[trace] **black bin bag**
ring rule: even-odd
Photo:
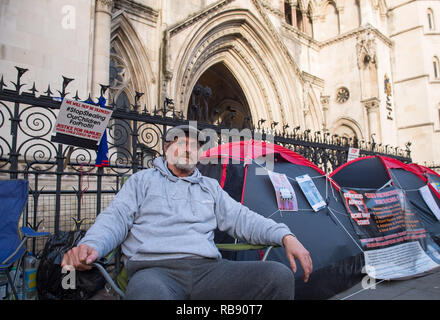
[[[86,231],[82,230],[76,231],[61,231],[54,234],[49,238],[41,255],[41,259],[37,271],[37,286],[38,298],[41,300],[86,300],[90,298],[105,286],[105,280],[96,267],[86,271],[62,271],[61,264],[64,255],[67,251],[76,246],[80,239],[84,236]],[[63,277],[70,277],[65,279],[63,288]],[[74,277],[70,272],[75,272]],[[73,279],[75,280],[74,286]]]

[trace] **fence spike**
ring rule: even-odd
[[[78,90],[76,90],[76,93],[74,97],[72,98],[76,101],[79,101],[80,99],[80,97],[78,95]]]
[[[68,78],[64,76],[62,76],[63,80],[62,89],[61,93],[59,90],[57,90],[61,97],[63,98],[68,94],[70,94],[65,92],[65,91],[69,83],[75,79],[71,78]]]
[[[52,92],[50,88],[50,84],[49,83],[48,88],[44,93],[46,94],[46,97],[52,97],[53,92]]]
[[[31,89],[30,88],[30,92],[31,92],[34,97],[35,95],[38,91],[36,88],[35,82],[33,82],[33,85]]]
[[[16,87],[16,91],[18,94],[22,86],[26,85],[25,84],[21,84],[21,79],[24,74],[25,73],[30,69],[21,68],[16,66],[17,74],[17,82],[15,83],[11,81],[11,83]]]
[[[0,92],[3,91],[3,87],[7,87],[7,86],[4,82],[3,74],[0,81]]]

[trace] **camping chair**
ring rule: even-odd
[[[128,283],[128,276],[124,267],[116,270],[116,276],[114,280],[105,267],[111,264],[112,259],[118,259],[117,248],[111,252],[105,257],[97,262],[93,263],[93,266],[97,268],[101,273],[106,280],[108,284],[114,291],[118,296],[119,298],[123,299],[125,295],[126,287]],[[270,252],[275,246],[259,245],[255,245],[244,243],[224,243],[220,244],[215,244],[219,250],[230,251],[262,250],[266,249],[265,253],[261,260],[262,261],[266,260]]]
[[[18,226],[20,216],[27,201],[28,195],[28,180],[4,180],[0,182],[0,200],[2,204],[0,212],[0,272],[5,273],[9,284],[16,300],[20,299],[19,298],[15,284],[15,280],[18,272],[15,273],[14,279],[12,280],[9,272],[18,260],[17,269],[18,271],[26,251],[25,244],[29,238],[36,238],[50,235],[50,232],[35,232],[31,227],[24,227],[20,228],[23,238],[19,239]]]

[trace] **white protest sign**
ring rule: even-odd
[[[351,161],[358,158],[360,154],[360,149],[356,148],[349,148],[347,162]]]
[[[436,217],[440,222],[440,209],[432,195],[428,185],[426,185],[422,187],[419,190],[420,193],[425,202]]]
[[[410,277],[421,274],[436,268],[440,266],[430,257],[429,253],[436,259],[440,258],[438,253],[431,248],[427,254],[423,249],[418,241],[413,241],[381,249],[364,251],[365,260],[365,264],[369,266],[372,272],[367,272],[370,276],[376,279],[396,279]]]
[[[112,114],[112,110],[105,109],[101,107],[77,101],[66,99],[64,99],[61,105],[59,113],[53,132],[56,133],[73,136],[79,138],[90,140],[98,142],[100,141]]]

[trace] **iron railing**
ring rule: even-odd
[[[189,122],[183,113],[175,110],[172,99],[166,98],[161,109],[150,110],[140,104],[142,93],[136,93],[133,104],[118,106],[111,100],[107,107],[114,110],[108,127],[110,167],[94,167],[96,151],[51,142],[51,137],[61,100],[69,96],[67,89],[73,79],[62,77],[61,89],[55,94],[49,87],[40,95],[34,82],[32,86],[23,83],[23,76],[28,69],[16,67],[17,71],[15,82],[5,83],[2,75],[0,83],[0,173],[3,179],[26,179],[30,181],[29,200],[23,218],[23,224],[28,224],[35,228],[39,227],[52,232],[71,229],[74,224],[72,220],[87,219],[85,227],[92,222],[118,191],[124,177],[144,168],[151,166],[151,160],[161,154],[164,133],[168,128]],[[270,129],[262,127],[266,119],[259,119],[254,127],[247,117],[240,129],[249,128],[253,135],[265,140],[270,136],[271,140],[304,156],[328,172],[346,162],[349,147],[361,148],[360,156],[380,154],[395,158],[404,162],[411,162],[409,143],[405,149],[378,144],[373,141],[358,141],[344,138],[321,131],[315,132],[308,130],[301,131],[300,127],[291,128],[289,124],[270,123]],[[221,134],[226,129],[230,129],[231,122],[212,123],[208,110],[209,95],[200,90],[195,90],[191,99],[190,118],[198,120],[199,129],[211,129],[218,133],[218,143],[226,142]],[[101,85],[101,98],[109,87]],[[84,101],[76,94],[71,99]],[[235,114],[231,114],[228,120],[233,120]]]

